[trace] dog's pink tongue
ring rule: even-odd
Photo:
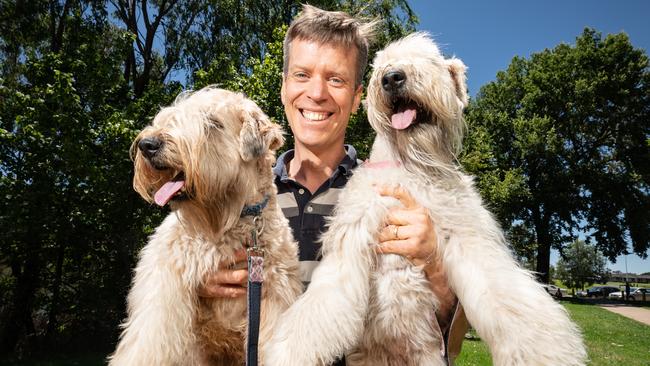
[[[408,127],[412,124],[416,117],[416,108],[406,108],[406,109],[399,111],[391,116],[391,121],[392,127],[398,130],[402,130]]]
[[[184,180],[179,180],[177,181],[171,181],[166,183],[155,193],[154,200],[157,205],[161,206],[165,206],[171,199],[184,185]]]

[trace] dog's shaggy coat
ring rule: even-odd
[[[441,338],[434,312],[438,303],[421,268],[414,266],[405,258],[395,255],[374,255],[376,239],[388,209],[398,203],[395,199],[378,195],[372,185],[400,185],[410,192],[418,203],[427,208],[435,226],[438,248],[450,285],[465,310],[468,320],[488,346],[495,365],[583,365],[586,354],[579,332],[562,306],[555,302],[534,279],[532,275],[517,264],[510,253],[498,224],[484,207],[470,177],[462,173],[456,164],[456,154],[460,147],[464,126],[462,114],[467,101],[465,67],[459,59],[445,59],[427,35],[417,33],[390,45],[376,56],[367,98],[368,117],[377,134],[370,161],[397,161],[384,169],[361,165],[341,194],[336,213],[323,237],[323,259],[313,274],[312,281],[307,291],[282,317],[267,348],[267,366],[329,364],[339,355],[347,353],[346,362],[351,365],[445,365]]]
[[[293,240],[286,220],[276,202],[276,194],[271,167],[275,159],[273,151],[283,144],[282,131],[255,104],[240,94],[209,87],[196,92],[181,95],[172,106],[162,109],[151,124],[138,135],[131,150],[135,161],[134,188],[146,199],[162,205],[171,200],[172,211],[157,229],[141,252],[128,300],[128,317],[117,349],[110,359],[110,365],[243,365],[247,309],[246,298],[199,298],[197,291],[207,277],[218,270],[220,262],[233,262],[234,252],[249,243],[254,225],[252,216],[240,218],[243,206],[262,202],[267,195],[269,200],[260,217],[259,243],[265,250],[264,278],[260,336],[261,344],[269,338],[271,326],[303,290],[298,274],[297,246]]]

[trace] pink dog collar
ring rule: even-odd
[[[370,160],[367,160],[363,162],[362,166],[365,167],[375,169],[377,169],[398,168],[402,166],[401,162],[397,161],[391,161],[385,160],[387,161],[370,162]]]

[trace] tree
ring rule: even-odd
[[[121,318],[135,253],[150,232],[151,222],[159,220],[160,214],[144,214],[145,206],[131,188],[131,164],[127,151],[135,134],[159,104],[168,102],[178,90],[177,84],[150,84],[143,100],[133,102],[129,96],[128,85],[122,77],[121,62],[132,38],[106,20],[104,9],[94,2],[45,2],[18,2],[12,6],[3,7],[3,25],[10,29],[35,28],[38,32],[17,35],[2,32],[2,51],[7,57],[2,59],[0,97],[3,106],[0,112],[0,244],[0,263],[10,271],[1,273],[0,353],[8,353],[18,349],[28,353],[39,344],[100,347],[111,342]],[[96,344],[88,343],[94,337]]]
[[[569,287],[584,289],[585,286],[589,286],[594,283],[598,282],[602,283],[607,274],[607,270],[605,269],[606,259],[594,246],[587,244],[581,240],[576,240],[566,249],[564,254],[557,263],[556,270],[556,277]]]
[[[185,85],[193,86],[196,74],[197,85],[219,83],[234,90],[245,91],[281,122],[283,117],[279,94],[283,29],[301,6],[297,1],[264,2],[245,0],[232,1],[170,0],[156,1],[36,0],[32,1],[4,1],[0,7],[0,180],[0,356],[11,352],[43,354],[49,350],[66,351],[82,349],[107,351],[117,338],[137,252],[167,212],[147,205],[132,189],[132,164],[128,153],[131,141],[163,105],[168,105]],[[383,40],[400,34],[401,30],[412,29],[416,19],[405,0],[388,0],[364,4],[364,14],[384,19]],[[319,1],[312,4],[329,8],[354,9],[356,1]]]
[[[512,244],[517,251],[536,245],[536,270],[547,283],[551,247],[561,250],[581,233],[611,260],[627,250],[628,243],[637,255],[646,258],[650,234],[649,162],[650,152],[650,75],[647,56],[644,51],[633,47],[624,33],[603,37],[592,29],[586,29],[573,46],[562,44],[553,49],[534,54],[528,59],[515,57],[506,71],[498,72],[496,81],[483,86],[467,112],[469,132],[462,161],[468,171],[476,175],[479,188],[510,236],[514,233],[520,241]]]

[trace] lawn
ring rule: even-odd
[[[644,325],[638,322],[608,311],[594,305],[562,302],[568,310],[572,318],[582,329],[587,347],[590,360],[589,365],[596,366],[615,366],[619,365],[632,366],[648,366],[650,362],[650,326]],[[456,366],[475,366],[492,365],[486,344],[475,339],[468,339],[463,344],[462,352],[456,362]]]

